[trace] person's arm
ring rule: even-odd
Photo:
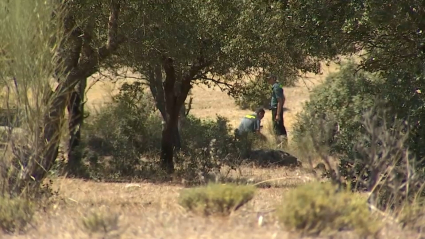
[[[255,133],[260,133],[260,129],[261,129],[260,125],[260,121],[258,120],[256,120],[254,124],[254,129]]]
[[[275,94],[278,102],[277,109],[276,119],[274,120],[280,120],[280,116],[282,112],[284,103],[285,103],[285,98],[283,93],[283,89],[280,87],[276,87],[275,89],[274,87]]]
[[[283,98],[277,98],[278,102],[277,109],[277,117],[280,117],[281,113],[283,109]]]

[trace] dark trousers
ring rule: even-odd
[[[283,110],[281,111],[280,116],[280,120],[278,121],[274,120],[276,119],[277,111],[277,109],[275,108],[272,109],[272,113],[273,129],[274,131],[277,136],[287,136],[287,132],[285,126],[284,127],[283,114]]]

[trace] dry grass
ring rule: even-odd
[[[37,219],[33,227],[25,235],[5,236],[1,238],[44,238],[48,239],[83,238],[116,238],[113,234],[97,234],[89,235],[80,222],[93,211],[103,212],[99,215],[109,215],[112,219],[114,215],[121,215],[117,224],[120,238],[174,238],[178,239],[189,238],[280,238],[284,239],[299,238],[298,234],[284,230],[278,221],[274,213],[276,202],[280,202],[283,195],[295,185],[308,179],[303,177],[296,178],[296,172],[290,172],[280,169],[275,171],[274,177],[288,174],[287,179],[271,188],[259,189],[252,201],[227,218],[207,217],[196,216],[187,212],[179,206],[177,200],[182,187],[169,184],[158,185],[147,183],[99,183],[68,179],[56,179],[55,187],[59,188],[61,193],[60,200],[47,212],[40,212],[36,215]],[[382,232],[382,238],[404,238],[395,236],[395,232],[400,235],[400,231],[396,228],[389,228]],[[351,233],[342,233],[333,238],[359,238]],[[264,173],[259,170],[258,174]]]
[[[121,215],[119,222],[120,230],[122,230],[121,238],[238,238],[242,237],[251,238],[293,238],[290,233],[283,231],[277,223],[273,212],[275,203],[281,200],[283,193],[299,183],[312,180],[311,176],[301,175],[299,171],[288,171],[284,169],[279,169],[268,171],[249,168],[243,168],[242,173],[245,179],[259,178],[257,179],[287,178],[274,183],[274,187],[259,190],[253,200],[241,208],[228,218],[205,218],[187,213],[178,203],[179,192],[183,187],[170,184],[157,185],[149,183],[100,183],[62,178],[55,180],[54,188],[59,189],[60,198],[48,213],[40,212],[36,215],[37,220],[34,228],[29,230],[25,235],[19,235],[3,238],[90,238],[85,229],[81,225],[81,220],[94,210],[113,215]],[[259,216],[263,216],[262,225],[258,225]]]
[[[122,183],[106,183],[60,178],[54,180],[54,188],[59,189],[60,195],[52,209],[45,211],[38,211],[36,215],[36,221],[26,234],[20,235],[5,235],[1,238],[44,238],[48,239],[83,238],[116,238],[115,235],[103,234],[91,234],[86,231],[96,231],[96,225],[88,227],[83,223],[108,222],[112,221],[118,225],[108,225],[114,227],[118,226],[119,238],[171,238],[175,239],[184,238],[275,238],[299,238],[298,234],[287,231],[279,224],[274,212],[276,203],[281,201],[283,195],[297,185],[316,180],[313,174],[307,169],[287,169],[283,168],[267,169],[261,169],[249,167],[242,167],[241,174],[234,172],[230,176],[232,182],[247,183],[256,183],[259,187],[255,197],[249,202],[229,217],[225,218],[207,217],[196,216],[185,211],[178,203],[179,193],[183,186],[172,184],[155,184],[144,182]],[[195,87],[193,91],[194,100],[192,113],[196,116],[204,118],[212,118],[219,114],[229,118],[232,125],[237,126],[239,120],[247,111],[237,109],[232,99],[217,89],[206,89],[202,87]],[[285,88],[288,111],[285,116],[285,123],[290,134],[296,113],[300,111],[303,102],[308,100],[310,89],[321,82],[328,73],[337,69],[334,64],[324,70],[324,74],[320,76],[309,75],[295,87]],[[98,107],[106,101],[118,89],[110,83],[98,82],[88,93],[88,107],[92,109]],[[392,226],[384,229],[381,233],[381,238],[411,238],[396,227]],[[333,238],[358,238],[354,233],[341,233]],[[94,215],[110,215],[105,218],[89,218]],[[270,121],[270,113],[266,113],[265,122]],[[115,215],[120,215],[119,220],[115,222]],[[264,123],[266,132],[269,125]]]

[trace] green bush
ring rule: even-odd
[[[356,72],[356,66],[353,62],[342,66],[341,71],[329,75],[323,84],[315,88],[310,95],[310,100],[305,103],[303,110],[297,117],[297,122],[294,126],[293,134],[293,138],[296,143],[303,143],[304,138],[309,134],[318,135],[323,135],[323,137],[317,140],[322,144],[330,146],[331,153],[342,154],[350,152],[355,143],[355,139],[362,130],[362,125],[361,121],[363,113],[373,106],[377,90],[379,78],[373,75],[363,71]],[[336,124],[340,125],[337,140],[334,135],[322,134],[323,128],[317,124],[321,120],[327,121],[327,127],[332,127]],[[331,129],[330,134],[334,133]]]
[[[380,229],[380,225],[377,219],[369,210],[366,199],[357,194],[348,191],[338,191],[338,187],[330,183],[315,182],[302,185],[286,193],[282,202],[277,208],[276,214],[280,222],[289,230],[296,230],[308,235],[328,235],[343,230],[354,230],[362,236],[375,235]]]
[[[22,230],[32,221],[34,213],[34,208],[31,202],[25,199],[16,197],[12,198],[5,196],[0,196],[0,226],[3,231],[8,233],[12,233],[18,230]]]
[[[202,187],[186,189],[182,190],[179,197],[179,204],[189,211],[206,216],[211,215],[215,215],[226,216],[235,211],[251,200],[254,196],[256,188],[251,185],[220,184],[209,184],[208,186]]]
[[[359,155],[355,149],[356,145],[363,136],[367,134],[363,122],[363,116],[374,105],[377,98],[379,87],[382,82],[378,76],[356,69],[357,65],[352,62],[349,62],[342,66],[340,71],[329,75],[323,84],[315,88],[310,96],[310,100],[305,104],[302,112],[297,115],[298,120],[294,126],[293,135],[293,140],[298,147],[309,149],[321,155],[328,155],[333,156],[339,159],[338,168],[333,168],[354,185],[365,167],[365,162],[359,161]]]
[[[141,162],[141,157],[152,158],[151,155],[159,155],[162,127],[160,114],[155,109],[155,104],[151,95],[146,93],[140,82],[131,84],[124,84],[121,88],[119,93],[110,104],[102,108],[92,121],[86,124],[85,135],[85,144],[81,147],[87,147],[84,158],[93,166],[92,173],[103,167],[108,167],[103,173],[116,176],[114,177],[140,175],[140,170],[150,168],[157,171],[156,162]],[[182,148],[175,154],[176,173],[191,179],[198,177],[199,173],[205,174],[215,169],[219,169],[224,162],[238,159],[237,150],[228,120],[220,116],[213,120],[202,120],[190,115],[182,119],[182,128],[181,132]],[[106,163],[105,158],[110,158]]]
[[[175,160],[177,169],[175,173],[193,182],[198,181],[203,177],[208,176],[212,173],[216,176],[220,176],[220,168],[225,165],[235,169],[241,164],[240,156],[241,152],[240,146],[232,134],[231,128],[228,119],[218,115],[215,120],[210,119],[202,120],[190,115],[186,118],[182,131],[183,150],[177,154]]]
[[[355,63],[348,63],[338,72],[329,76],[324,84],[314,89],[302,112],[298,116],[298,121],[294,128],[294,140],[300,147],[309,148],[313,151],[321,153],[319,157],[327,161],[328,155],[337,159],[339,164],[333,179],[339,181],[339,174],[357,188],[372,191],[371,202],[381,209],[394,209],[402,204],[404,200],[411,200],[415,194],[419,193],[417,185],[423,183],[425,174],[420,163],[424,156],[423,143],[423,136],[425,132],[421,124],[420,117],[425,117],[423,96],[411,88],[420,88],[420,83],[412,79],[423,79],[414,74],[397,70],[380,75],[372,74],[356,69]]]
[[[425,163],[425,147],[422,146],[425,144],[425,127],[423,127],[423,120],[425,117],[425,97],[424,93],[425,85],[425,73],[421,65],[419,70],[412,66],[413,69],[402,69],[395,67],[390,71],[382,74],[386,81],[379,87],[379,93],[391,108],[391,116],[406,122],[409,126],[409,136],[406,145],[416,158],[422,162],[420,167],[424,169]]]
[[[160,147],[161,125],[161,120],[159,116],[155,114],[155,105],[151,96],[144,91],[142,85],[138,82],[131,84],[123,84],[118,95],[113,98],[111,103],[101,109],[97,115],[93,116],[93,121],[86,123],[85,134],[85,141],[88,148],[85,157],[92,161],[96,161],[100,158],[107,156],[112,156],[108,166],[119,176],[126,176],[134,174],[136,167],[140,165],[140,159],[143,154],[149,152],[157,152]]]

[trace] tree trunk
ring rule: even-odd
[[[190,90],[192,87],[191,83],[195,76],[210,63],[199,59],[190,69],[187,74],[181,77],[181,81],[178,87],[179,92],[177,94],[175,89],[177,78],[172,58],[163,57],[163,66],[166,77],[163,86],[166,110],[167,121],[162,136],[161,157],[163,169],[170,173],[174,172],[173,153],[174,152],[172,136],[173,136],[173,132],[178,131],[178,126],[179,116],[181,112],[181,109],[185,102]]]
[[[80,80],[77,85],[74,89],[69,100],[67,109],[68,109],[69,120],[68,125],[69,133],[68,152],[68,172],[75,174],[81,165],[82,157],[82,153],[78,148],[81,142],[81,133],[82,127],[84,120],[84,106],[83,101],[84,101],[87,78]]]
[[[166,109],[166,105],[164,92],[162,79],[162,74],[161,65],[158,64],[154,67],[150,69],[148,74],[149,78],[149,84],[150,90],[154,98],[157,107],[161,114],[164,123],[163,127],[163,131],[165,129],[168,119]],[[180,122],[179,118],[178,127],[172,129],[172,140],[173,148],[177,150],[181,150]]]
[[[173,148],[174,142],[173,136],[178,130],[178,121],[179,111],[181,107],[179,104],[178,97],[175,93],[176,73],[173,64],[173,60],[169,58],[165,58],[163,61],[163,65],[166,75],[166,77],[163,86],[166,110],[166,120],[165,127],[163,128],[161,144],[161,154],[162,168],[168,173],[174,173],[174,164],[173,160],[174,146]]]
[[[175,130],[177,126],[176,122],[174,122],[168,121],[163,129],[162,133],[161,146],[161,168],[167,172],[167,173],[172,174],[174,171],[174,164],[173,160],[174,152],[174,138],[173,138]]]
[[[51,168],[58,155],[61,133],[62,124],[64,119],[65,110],[69,97],[73,90],[80,81],[87,78],[99,70],[99,63],[111,55],[124,40],[118,37],[118,17],[120,10],[120,0],[110,0],[110,11],[108,29],[108,35],[106,44],[96,50],[92,48],[90,32],[85,32],[83,37],[85,42],[82,42],[81,35],[81,30],[76,26],[72,11],[68,11],[68,15],[64,18],[65,38],[65,44],[61,43],[61,46],[70,44],[70,48],[61,48],[59,52],[59,59],[58,66],[63,64],[65,68],[64,71],[66,78],[60,81],[52,95],[45,100],[49,103],[49,107],[44,117],[44,128],[40,126],[41,138],[35,152],[35,158],[30,161],[23,171],[21,177],[23,183],[31,181],[38,183],[42,181]],[[59,69],[55,72],[60,75],[61,70]]]

